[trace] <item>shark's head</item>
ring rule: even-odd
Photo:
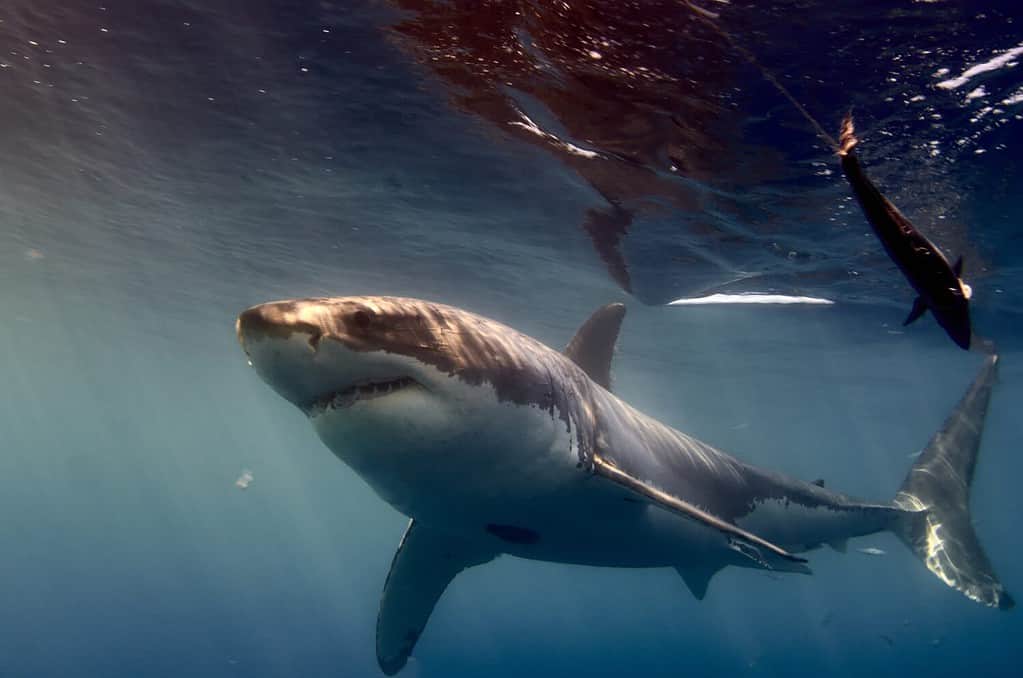
[[[346,297],[281,301],[254,306],[239,315],[236,326],[238,339],[260,377],[279,394],[305,412],[319,435],[333,452],[363,476],[389,502],[406,509],[410,475],[433,472],[460,450],[470,450],[477,460],[506,442],[510,446],[532,436],[552,438],[560,425],[550,375],[544,356],[558,355],[545,346],[501,324],[455,308],[413,299],[382,297]],[[470,474],[472,463],[457,467]],[[511,424],[509,417],[524,418]]]
[[[368,412],[374,409],[392,409],[399,400],[405,401],[409,396],[420,399],[436,391],[439,369],[448,368],[451,361],[444,334],[452,323],[444,310],[419,302],[373,298],[339,298],[294,300],[260,304],[241,313],[235,326],[239,342],[261,378],[283,397],[314,418],[338,411]]]

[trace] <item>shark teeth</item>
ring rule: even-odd
[[[321,414],[327,410],[336,410],[350,407],[360,400],[370,400],[381,397],[417,384],[414,380],[408,377],[401,377],[395,379],[380,381],[367,381],[358,383],[343,390],[330,393],[314,402],[308,409],[309,416]]]

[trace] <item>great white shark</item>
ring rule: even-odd
[[[410,518],[384,586],[377,624],[377,656],[382,671],[391,676],[404,667],[438,599],[458,572],[506,554],[528,559],[612,567],[674,567],[696,598],[703,599],[712,576],[726,566],[809,573],[806,559],[798,554],[826,544],[843,551],[847,539],[887,530],[896,533],[939,579],[978,603],[1005,610],[1013,605],[974,534],[968,509],[969,489],[999,358],[989,355],[959,404],[916,460],[895,499],[887,502],[864,502],[823,486],[756,468],[641,413],[610,392],[610,364],[625,308],[619,303],[601,308],[586,321],[564,351],[558,351],[493,320],[443,304],[393,297],[306,298],[258,305],[239,314],[236,335],[256,372],[275,391],[304,412],[327,447],[361,476],[380,497]]]

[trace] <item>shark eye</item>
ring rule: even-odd
[[[369,325],[371,321],[371,314],[364,310],[358,310],[353,313],[352,319],[355,326],[361,329],[366,329]]]

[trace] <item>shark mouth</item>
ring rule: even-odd
[[[364,381],[338,391],[333,391],[313,401],[305,410],[310,417],[316,416],[330,410],[338,410],[350,408],[359,401],[367,401],[386,397],[396,392],[420,385],[410,377],[401,377],[393,379],[380,381]]]

